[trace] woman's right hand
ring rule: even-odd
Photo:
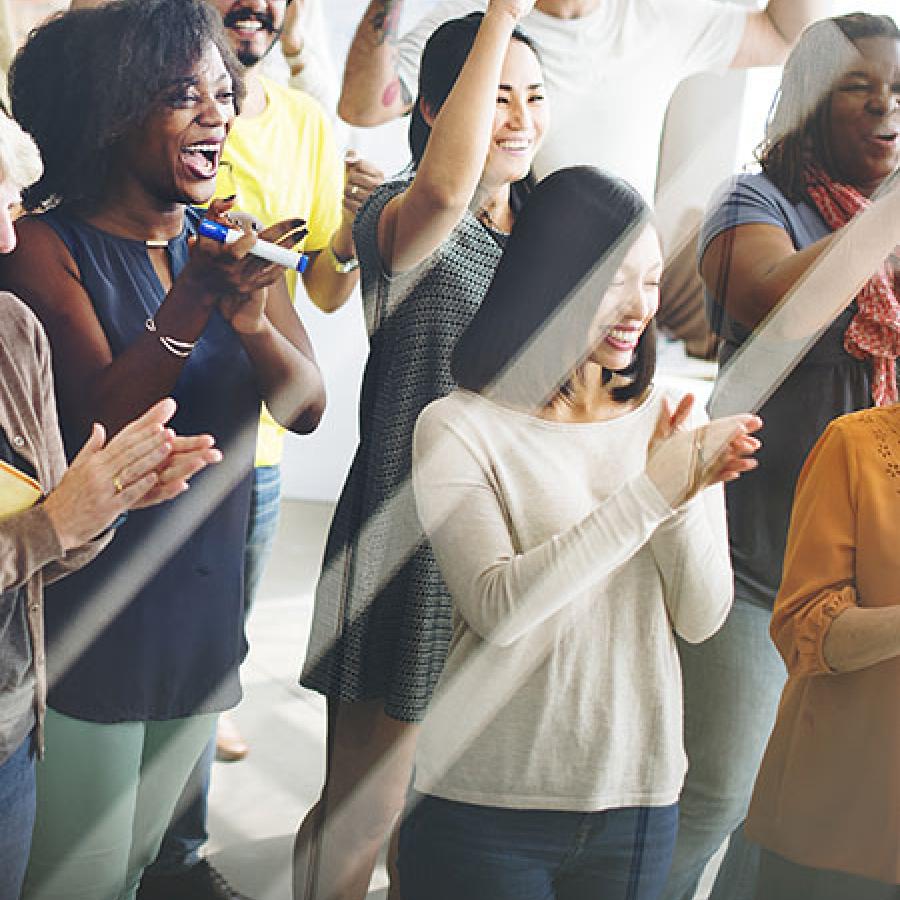
[[[711,485],[736,479],[743,473],[756,467],[757,463],[752,457],[762,444],[752,434],[762,426],[762,419],[748,413],[716,419],[692,429],[685,426],[693,404],[693,397],[689,394],[673,409],[667,398],[663,402],[656,428],[648,446],[646,473],[664,498],[674,508],[683,504]]]
[[[507,13],[517,22],[521,21],[524,17],[530,13],[535,4],[535,0],[489,0],[488,11],[502,11]]]
[[[107,442],[104,427],[95,422],[90,436],[57,486],[44,498],[43,507],[52,523],[64,550],[68,551],[87,542],[112,524],[125,511],[174,498],[186,488],[187,479],[204,467],[221,459],[221,453],[212,446],[212,438],[206,435],[181,438],[165,425],[174,414],[176,406],[172,399],[167,398],[160,401]]]
[[[178,280],[194,285],[211,305],[217,305],[224,299],[247,299],[255,292],[267,288],[284,275],[283,267],[250,254],[257,237],[290,248],[304,238],[307,233],[305,220],[298,218],[288,219],[274,224],[257,235],[246,216],[229,219],[227,215],[234,204],[233,200],[216,199],[210,203],[207,217],[230,228],[244,231],[243,236],[233,243],[220,243],[210,238],[198,237],[191,240],[190,260]]]

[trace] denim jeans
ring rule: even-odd
[[[281,470],[279,465],[258,466],[254,471],[254,481],[244,558],[244,598],[245,620],[253,606],[264,571],[272,552],[280,516]]]
[[[0,900],[18,900],[27,864],[35,818],[35,764],[32,746],[32,739],[30,734],[18,748],[0,767]]]
[[[747,810],[755,779],[774,721],[786,674],[784,664],[768,634],[771,611],[737,599],[723,627],[718,633],[698,646],[678,641],[684,683],[685,743],[689,765],[681,800],[678,836],[670,873],[663,896],[664,900],[692,900],[705,866],[727,837],[733,836],[709,900],[753,900],[759,851],[743,839],[741,826]]]
[[[194,768],[176,808],[176,813],[164,836],[157,859],[146,871],[145,877],[175,875],[190,868],[199,861],[201,849],[208,839],[207,820],[209,786],[216,747],[214,731],[203,753]],[[280,504],[280,465],[257,467],[254,471],[254,480],[244,557],[244,590],[245,620],[253,604],[267,562],[271,555],[279,518]]]
[[[418,802],[401,827],[398,867],[403,900],[626,900],[654,900],[659,896],[670,862],[678,818],[677,806],[624,808],[590,813],[510,809],[464,804],[425,795]]]

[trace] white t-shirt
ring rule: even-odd
[[[413,473],[418,508],[454,602],[454,631],[447,662],[417,743],[416,788],[454,801],[511,808],[592,811],[638,805],[663,806],[677,801],[686,767],[682,741],[682,690],[674,631],[689,641],[705,640],[720,626],[730,607],[732,590],[722,486],[707,490],[674,512],[644,473],[647,444],[658,418],[663,392],[655,388],[639,407],[611,421],[581,424],[550,422],[496,404],[460,389],[426,407],[415,426]]]
[[[534,166],[539,178],[557,169],[576,164],[592,164],[627,179],[651,202],[654,194],[662,130],[667,106],[679,81],[697,72],[726,69],[737,52],[746,22],[747,8],[714,0],[601,0],[599,7],[586,17],[564,20],[533,10],[521,23],[522,30],[537,44],[541,55],[550,107],[550,127]],[[486,9],[485,0],[446,0],[437,4],[399,43],[399,72],[412,97],[417,96],[418,68],[425,41],[443,21]]]

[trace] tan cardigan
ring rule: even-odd
[[[750,838],[791,861],[808,866],[851,873],[893,885],[900,881],[900,656],[852,673],[833,674],[824,659],[823,643],[834,618],[850,606],[881,607],[900,604],[900,405],[848,415],[833,422],[810,454],[798,481],[781,585],[770,631],[790,670],[777,718],[758,777],[746,826]]]
[[[45,493],[57,485],[67,467],[56,414],[49,345],[43,330],[35,315],[11,293],[0,293],[0,426],[17,453],[33,465]],[[40,503],[30,509],[0,521],[0,591],[24,585],[34,662],[35,679],[36,745],[40,753],[43,749],[42,727],[46,704],[46,672],[43,627],[43,586],[90,562],[111,538],[107,534],[74,551],[65,554],[50,519]]]

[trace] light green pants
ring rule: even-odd
[[[37,820],[22,900],[133,900],[144,868],[154,860],[177,801],[191,771],[211,735],[217,715],[209,714],[163,722],[92,723],[48,711],[46,726],[46,757],[37,767]]]

